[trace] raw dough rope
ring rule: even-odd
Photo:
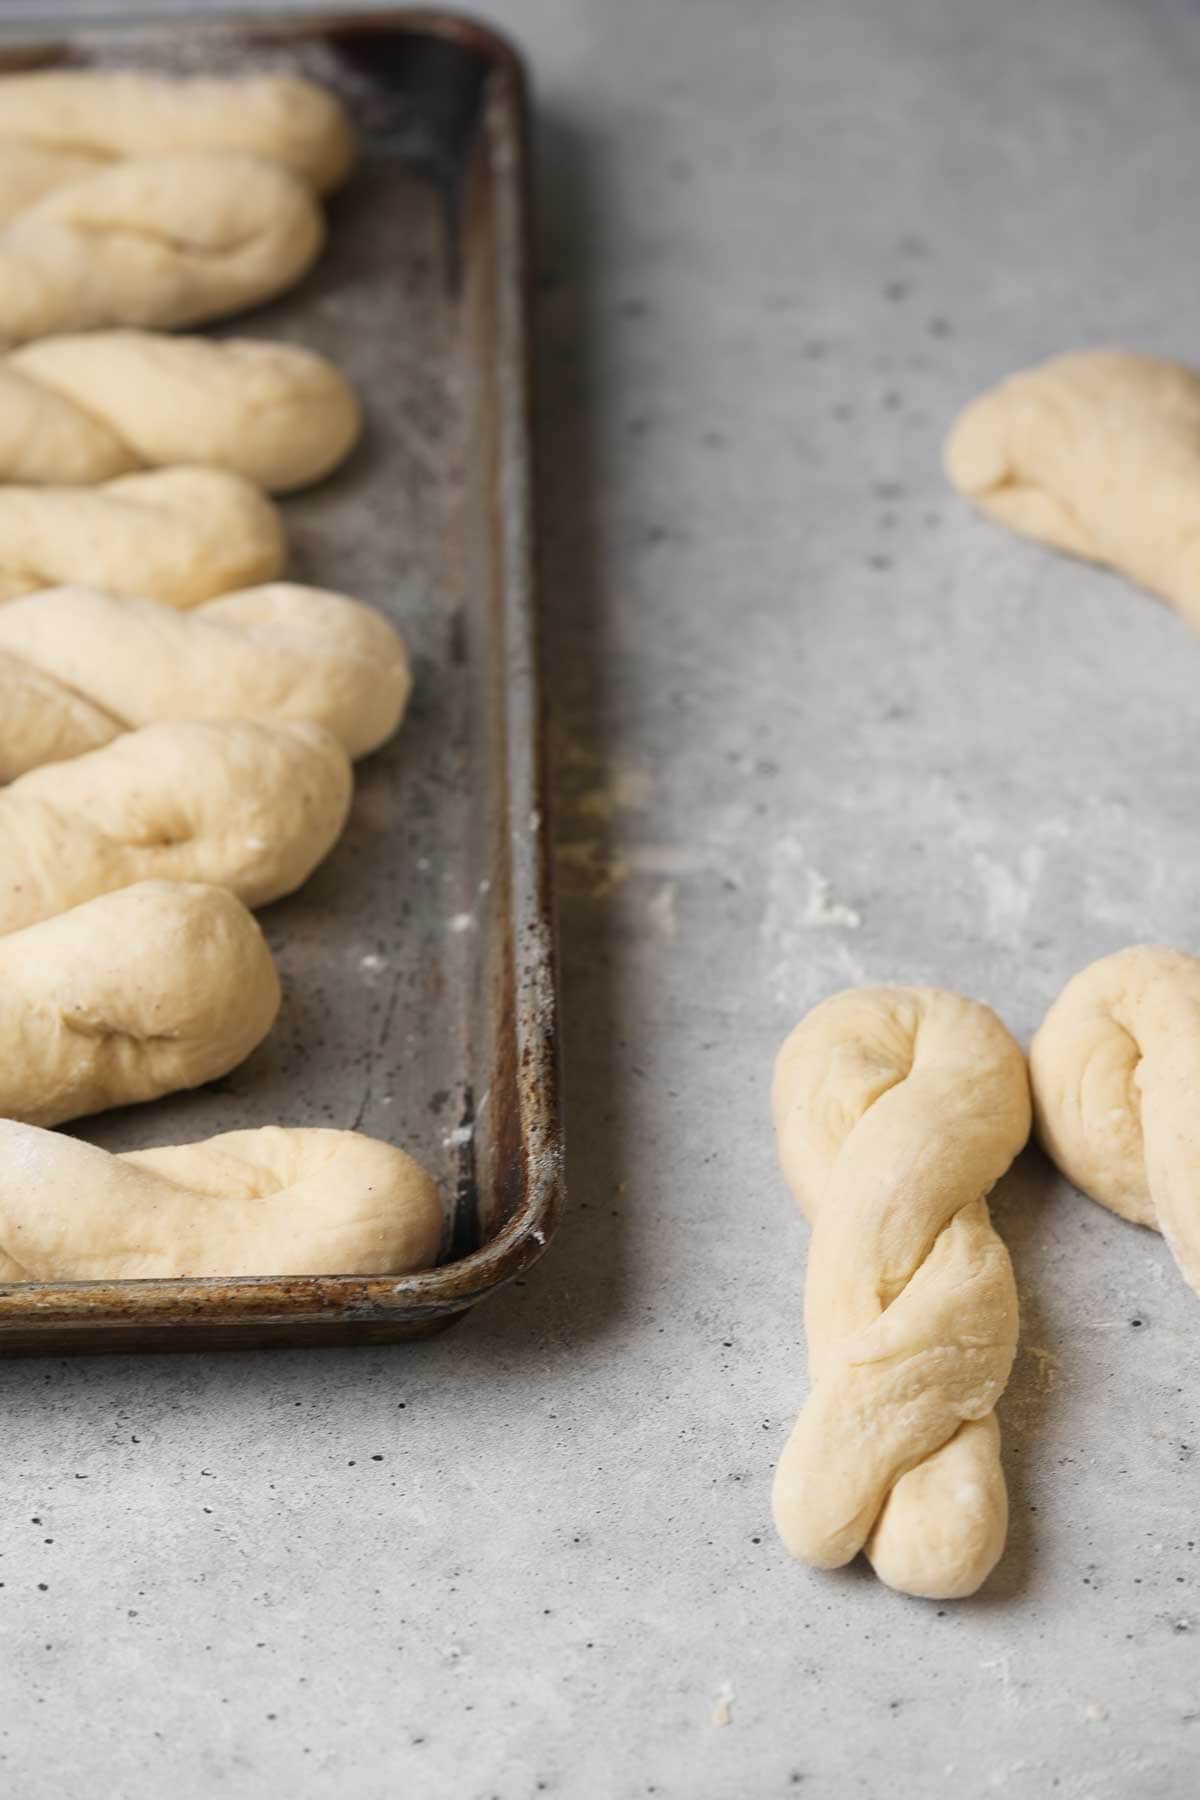
[[[865,1548],[881,1580],[906,1592],[933,1598],[974,1592],[1004,1548],[1007,1508],[994,1407],[1008,1380],[1017,1340],[1017,1298],[1008,1253],[991,1226],[985,1196],[1023,1146],[1031,1125],[1028,1083],[1022,1053],[993,1012],[975,1002],[933,989],[871,988],[839,994],[813,1010],[786,1040],[776,1064],[772,1102],[783,1172],[813,1227],[804,1292],[813,1389],[779,1461],[774,1490],[775,1523],[790,1552],[816,1567],[840,1567]]]
[[[220,719],[310,720],[331,730],[352,757],[364,756],[390,738],[402,720],[412,683],[404,642],[383,614],[344,595],[278,582],[227,595],[189,612],[175,612],[154,602],[73,587],[47,590],[0,605],[0,784],[35,767],[86,753],[130,729],[162,721]]]
[[[26,345],[0,362],[0,482],[84,486],[149,467],[193,463],[230,469],[272,492],[293,489],[324,476],[346,456],[360,435],[361,412],[352,387],[329,360],[298,346],[247,339],[215,340],[124,330],[45,338]]]
[[[267,723],[228,721],[159,724],[126,735],[87,755],[32,771],[0,791],[0,934],[12,932],[76,906],[88,898],[149,879],[220,883],[252,907],[266,904],[296,889],[335,845],[348,815],[353,786],[349,758],[334,736],[309,722]]]
[[[279,984],[269,950],[253,917],[231,893],[219,887],[151,881],[106,895],[0,939],[0,1115],[47,1126],[111,1107],[150,1099],[216,1079],[240,1063],[268,1033],[280,1005]],[[9,1161],[3,1176],[31,1213],[39,1214],[46,1193],[25,1162]]]
[[[59,1134],[0,1119],[0,1281],[26,1281],[358,1274],[400,1274],[432,1265],[438,1253],[443,1219],[435,1182],[411,1157],[392,1146],[350,1131],[270,1127],[229,1133],[196,1143],[114,1155]]]
[[[103,167],[112,160],[182,151],[240,151],[281,163],[323,193],[339,184],[350,170],[356,148],[347,112],[333,94],[313,82],[288,74],[264,74],[232,78],[172,77],[147,71],[52,70],[11,75],[0,79],[0,217],[57,186]]]
[[[227,152],[195,152],[120,162],[50,190],[0,224],[0,344],[16,344],[47,335],[113,326],[184,327],[229,314],[280,293],[300,279],[319,254],[326,233],[320,206],[307,184],[276,163]]]
[[[1049,1010],[1030,1047],[1030,1063],[1038,1138],[1060,1171],[1085,1194],[1124,1218],[1160,1230],[1185,1280],[1200,1294],[1200,1001],[1200,959],[1168,948],[1139,946],[1103,958],[1073,977]]]
[[[109,591],[150,596],[169,606],[185,608],[252,583],[269,581],[283,571],[287,548],[278,509],[255,487],[239,475],[216,469],[178,467],[120,477],[95,487],[52,488],[0,486],[0,601],[63,583],[90,583]]]

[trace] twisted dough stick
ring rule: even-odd
[[[10,354],[0,366],[0,481],[40,485],[89,485],[150,466],[197,464],[230,469],[269,490],[284,491],[314,481],[340,463],[358,439],[362,415],[353,389],[330,361],[299,346],[246,339],[211,340],[126,330],[40,339]]]
[[[50,589],[0,605],[0,784],[38,766],[93,750],[131,728],[165,720],[249,719],[306,719],[327,727],[354,757],[364,756],[391,737],[402,720],[412,682],[404,642],[383,614],[342,595],[279,582],[234,593],[183,614],[156,603],[79,588]]]
[[[0,792],[0,934],[17,930],[102,894],[152,878],[216,883],[231,889],[248,905],[261,906],[297,888],[331,849],[341,832],[351,801],[352,777],[347,754],[330,734],[310,723],[266,724],[233,721],[157,725],[129,734],[90,754],[30,772]]]
[[[1200,1294],[1200,1118],[1196,1115],[1200,1082],[1200,959],[1165,948],[1140,946],[1108,956],[1077,973],[1050,1008],[1030,1047],[1030,1064],[1038,1137],[1050,1158],[1080,1190],[1125,1219],[1160,1230],[1185,1280]]]
[[[150,594],[167,606],[188,607],[245,584],[270,580],[282,571],[286,550],[280,515],[269,500],[241,476],[213,469],[182,467],[121,477],[94,488],[0,487],[0,601],[63,583],[83,580],[117,593]]]
[[[1014,376],[972,402],[954,423],[943,453],[949,481],[985,511],[1017,531],[1066,552],[1113,567],[1175,605],[1194,625],[1200,625],[1200,375],[1182,364],[1109,349],[1065,354]]]
[[[183,327],[238,311],[292,286],[316,259],[324,239],[324,221],[310,188],[284,168],[257,158],[221,152],[172,155],[120,163],[49,191],[0,226],[0,343],[16,344],[47,335],[111,326]]]
[[[1022,1052],[990,1009],[954,994],[928,989],[876,988],[841,993],[814,1009],[786,1040],[777,1060],[771,1100],[784,1173],[813,1228],[804,1297],[813,1389],[780,1459],[773,1492],[776,1526],[791,1553],[816,1567],[839,1567],[865,1548],[880,1578],[902,1591],[929,1597],[958,1597],[975,1591],[1001,1554],[1008,1520],[994,1406],[1008,1379],[1017,1341],[1017,1298],[1007,1251],[991,1227],[985,1196],[1024,1144],[1031,1124],[1028,1085]]]
[[[437,1256],[443,1223],[437,1189],[429,1175],[405,1152],[352,1131],[270,1128],[232,1132],[201,1142],[112,1156],[99,1148],[24,1125],[0,1120],[0,1282],[338,1274],[400,1274],[429,1266]]]
[[[227,79],[207,77],[174,78],[152,73],[87,69],[38,71],[0,78],[0,218],[40,193],[104,166],[109,160],[183,151],[240,151],[281,163],[322,193],[338,185],[348,173],[354,158],[353,136],[347,115],[336,97],[315,83],[291,75],[271,74]]]
[[[271,1029],[281,1000],[278,981],[269,950],[254,919],[233,895],[218,887],[151,881],[100,898],[0,939],[0,1115],[46,1126],[118,1105],[143,1101],[218,1078],[240,1063]],[[36,1186],[24,1187],[26,1207],[39,1213],[49,1194]],[[19,1191],[23,1187],[12,1164],[6,1172]]]

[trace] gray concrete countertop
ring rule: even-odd
[[[1184,0],[1048,0],[1048,4],[496,0],[535,65],[543,116],[541,321],[551,687],[557,715],[572,1200],[557,1248],[533,1275],[440,1342],[385,1351],[42,1362],[1,1366],[0,1793],[25,1800],[88,1792],[128,1800],[334,1795],[590,1800],[836,1800],[855,1795],[1181,1800],[1200,1791],[1199,1314],[1161,1243],[1079,1198],[1028,1153],[994,1199],[1022,1286],[1024,1347],[1001,1412],[1013,1513],[1008,1554],[977,1601],[939,1606],[892,1595],[863,1570],[812,1574],[785,1558],[767,1516],[771,1467],[806,1385],[799,1303],[807,1237],[778,1176],[765,1114],[769,1065],[779,1039],[811,1002],[852,981],[910,979],[960,987],[992,1002],[1024,1038],[1068,975],[1097,954],[1143,938],[1200,948],[1194,728],[1200,636],[1125,584],[1002,535],[954,498],[939,475],[939,439],[960,402],[1005,371],[1057,349],[1106,340],[1200,359],[1196,273],[1200,13]]]

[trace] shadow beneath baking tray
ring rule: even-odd
[[[535,147],[539,241],[535,253],[535,386],[541,564],[543,677],[549,710],[550,775],[561,958],[561,1031],[567,1150],[566,1207],[546,1260],[456,1328],[460,1349],[469,1355],[468,1340],[494,1348],[498,1340],[581,1339],[614,1324],[626,1304],[626,1136],[623,1098],[631,1052],[622,1043],[623,973],[616,914],[620,868],[613,841],[611,794],[616,713],[603,531],[598,442],[604,398],[599,371],[596,266],[605,256],[604,211],[595,194],[590,145],[577,126],[550,115],[539,117]]]

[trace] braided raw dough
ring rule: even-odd
[[[994,1407],[1007,1382],[1017,1343],[1018,1305],[1009,1256],[990,1223],[985,1196],[1024,1144],[1031,1124],[1028,1084],[1022,1052],[990,1009],[956,995],[931,989],[874,988],[841,993],[814,1009],[787,1039],[776,1062],[772,1103],[782,1165],[795,1197],[813,1226],[804,1296],[813,1390],[780,1458],[773,1491],[776,1526],[791,1554],[817,1567],[839,1567],[865,1549],[881,1579],[904,1592],[930,1597],[966,1596],[979,1586],[1003,1551],[1007,1506]]]
[[[274,1128],[229,1132],[206,1141],[114,1155],[64,1136],[0,1120],[0,1278],[2,1282],[404,1273],[431,1266],[439,1250],[443,1219],[435,1182],[411,1157],[392,1146],[350,1131]]]
[[[283,73],[229,79],[206,77],[175,78],[148,72],[96,70],[48,70],[0,78],[0,219],[41,193],[117,160],[180,151],[240,151],[281,163],[322,193],[345,179],[354,159],[354,137],[344,109],[332,93],[305,79]]]
[[[258,489],[239,475],[214,469],[179,467],[120,477],[96,487],[51,488],[0,486],[0,601],[62,583],[89,582],[113,592],[149,595],[169,606],[185,608],[250,583],[268,581],[282,572],[287,549],[278,510]]]
[[[361,412],[352,387],[330,361],[300,346],[247,339],[215,340],[122,330],[41,339],[16,350],[0,364],[0,482],[85,486],[151,466],[194,464],[228,468],[270,491],[286,491],[323,477],[347,455],[361,432]]]
[[[162,723],[128,734],[89,754],[32,771],[0,791],[0,935],[68,910],[88,898],[150,879],[211,882],[227,887],[249,906],[261,906],[296,889],[333,847],[345,823],[352,795],[352,776],[347,753],[332,735],[312,723]]]
[[[218,1078],[243,1061],[268,1033],[279,1009],[280,989],[271,955],[257,924],[241,902],[223,888],[153,880],[122,889],[0,939],[0,1115],[46,1126],[118,1105],[140,1102]],[[26,1208],[39,1213],[50,1191],[33,1185],[25,1190]]]
[[[1030,1047],[1030,1064],[1038,1138],[1051,1159],[1078,1189],[1127,1220],[1161,1231],[1186,1281],[1200,1294],[1200,1016],[1200,959],[1167,948],[1139,946],[1107,956],[1073,977],[1048,1012]]]
[[[945,468],[951,483],[996,519],[1057,549],[1113,567],[1175,605],[1193,624],[1200,625],[1200,375],[1179,363],[1108,349],[1065,354],[1012,377],[971,403],[954,424],[945,446]]]
[[[224,152],[198,152],[120,162],[43,194],[0,226],[0,343],[16,344],[47,335],[113,326],[184,327],[236,312],[291,287],[316,259],[324,240],[324,218],[309,186],[284,168],[261,159]]]
[[[0,784],[44,764],[81,754],[131,729],[163,720],[308,719],[331,730],[353,758],[366,755],[391,737],[402,720],[412,683],[404,642],[383,614],[346,596],[279,582],[234,593],[182,614],[145,600],[77,588],[47,589],[0,606]]]

